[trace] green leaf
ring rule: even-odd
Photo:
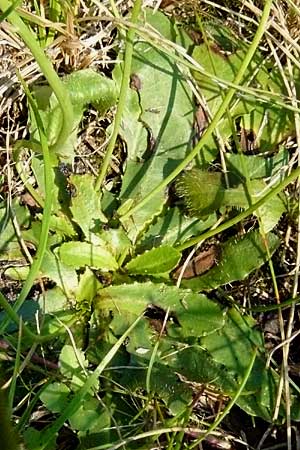
[[[78,127],[85,109],[90,103],[102,113],[116,103],[117,97],[117,90],[114,81],[109,78],[102,75],[91,69],[86,69],[71,73],[62,79],[69,93],[74,110],[73,125],[73,132],[65,144],[60,156],[72,163],[74,156],[74,149],[76,144]],[[44,127],[47,133],[48,144],[51,145],[55,142],[61,126],[62,118],[62,112],[55,95],[49,87],[35,89],[35,97],[37,101],[39,109],[39,113],[42,119]],[[31,139],[38,139],[38,131],[33,112],[30,110],[31,132]]]
[[[97,278],[93,271],[91,271],[87,266],[84,272],[80,277],[80,281],[76,290],[76,300],[77,304],[79,303],[86,302],[90,305],[95,296],[97,292],[101,287],[101,284]]]
[[[173,59],[147,42],[137,39],[134,45],[134,52],[131,71],[140,81],[141,87],[138,94],[136,91],[129,92],[127,108],[122,119],[122,125],[121,134],[126,141],[128,150],[128,158],[124,175],[120,197],[122,205],[128,201],[138,202],[146,195],[171,172],[186,155],[191,146],[191,139],[194,110],[194,104],[192,94],[184,76]],[[150,222],[160,213],[167,197],[163,191],[156,194],[146,206],[132,215],[131,219],[122,221],[132,241],[136,239]],[[153,14],[153,11],[146,11],[146,19],[148,24],[163,31],[165,37],[173,42],[179,37],[177,27],[166,17],[161,13]],[[121,79],[120,67],[116,66],[113,75],[119,84]],[[132,135],[128,130],[135,130]],[[131,100],[135,97],[135,103]]]
[[[282,215],[286,211],[286,207],[282,197],[284,196],[277,195],[273,197],[262,205],[255,213],[256,216],[260,217],[263,233],[267,233],[273,229],[278,223]],[[262,192],[262,190],[259,191]]]
[[[252,155],[250,156],[242,154],[234,154],[230,153],[226,154],[226,164],[229,172],[229,176],[232,184],[241,183],[245,178],[245,169],[250,179],[254,179],[267,178],[273,176],[286,166],[289,160],[289,153],[285,148],[281,148],[277,155],[269,157],[265,157],[261,155]]]
[[[76,390],[82,386],[86,380],[88,375],[85,369],[88,365],[88,361],[86,360],[83,352],[79,349],[74,349],[74,347],[70,345],[66,344],[62,348],[59,359],[60,369],[61,374],[65,377],[71,380],[71,383],[73,390]]]
[[[118,269],[118,265],[115,259],[109,251],[102,247],[85,242],[79,242],[73,241],[66,243],[62,244],[59,248],[59,254],[62,262],[71,267],[77,268],[84,267],[85,265],[99,269],[105,271],[113,271]]]
[[[111,252],[115,257],[117,259],[131,248],[132,244],[123,228],[111,228],[107,229],[102,229],[97,235],[99,239]]]
[[[128,205],[132,206],[142,199],[163,179],[162,172],[162,167],[166,166],[166,161],[164,157],[154,156],[146,162],[137,162],[128,160],[122,184],[121,199],[122,203],[121,208]],[[158,192],[152,197],[150,202],[138,211],[129,219],[121,219],[121,222],[128,234],[132,242],[134,243],[156,216],[160,214],[168,197],[162,192]],[[121,214],[122,209],[118,208],[118,213]]]
[[[162,318],[169,307],[171,317],[175,317],[168,326],[168,333],[175,336],[179,335],[184,337],[191,336],[198,337],[212,332],[222,327],[223,321],[223,313],[218,305],[208,299],[205,295],[192,293],[188,290],[178,288],[161,284],[149,283],[135,283],[130,285],[112,286],[100,290],[94,302],[94,307],[96,312],[101,315],[110,311],[114,311],[114,319],[110,325],[113,330],[118,330],[118,334],[122,334],[134,317],[144,313],[149,306],[151,316],[151,308],[159,307]]]
[[[274,101],[260,103],[257,98],[252,98],[248,96],[240,96],[234,98],[229,108],[231,121],[225,116],[219,123],[218,129],[225,142],[236,130],[232,129],[233,119],[241,117],[240,128],[246,132],[250,132],[258,138],[254,145],[262,152],[271,150],[294,131],[293,113],[277,106]],[[229,82],[233,82],[247,51],[248,47],[243,41],[236,42],[238,50],[233,51],[230,55],[225,55],[221,48],[210,39],[208,48],[206,44],[198,45],[193,52],[193,57],[204,69],[207,73]],[[283,78],[276,68],[267,66],[258,50],[248,67],[244,77],[244,84],[283,95],[287,94]],[[193,73],[210,112],[213,117],[223,100],[222,93],[223,88],[210,77],[194,70]],[[212,138],[211,142],[206,145],[209,149],[217,148]],[[218,28],[223,27],[219,23]]]
[[[139,97],[136,91],[129,89],[127,93],[120,133],[122,137],[127,144],[128,150],[128,156],[130,160],[135,160],[140,159],[147,148],[148,143],[148,133],[146,128],[140,119],[141,113],[141,107]],[[120,85],[123,74],[121,65],[115,65],[112,74],[117,84]],[[134,124],[134,126],[127,126],[130,124]]]
[[[182,280],[182,285],[197,291],[213,289],[224,284],[243,279],[249,275],[253,271],[258,268],[268,260],[268,255],[264,240],[258,231],[252,231],[245,234],[240,240],[235,237],[230,239],[222,246],[221,257],[219,263],[203,275],[187,280]],[[269,233],[267,236],[267,242],[270,254],[271,256],[279,245],[280,241],[276,235]]]
[[[237,387],[237,383],[234,377],[228,371],[226,364],[221,364],[201,345],[195,344],[186,348],[181,348],[177,345],[179,351],[172,354],[166,358],[166,364],[170,366],[171,369],[179,373],[189,381],[204,384],[213,384],[219,388],[223,394],[228,395],[234,393]],[[213,339],[220,333],[212,333]]]
[[[149,283],[109,287],[102,290],[95,304],[95,311],[99,317],[110,316],[110,328],[116,337],[144,310],[147,315],[130,335],[125,349],[131,354],[131,363],[135,370],[135,376],[124,373],[121,383],[130,389],[141,388],[145,389],[145,377],[156,339],[160,339],[150,377],[151,392],[155,392],[163,399],[174,414],[182,412],[189,403],[191,385],[199,384],[199,390],[205,389],[207,384],[216,391],[216,395],[234,395],[243,377],[255,348],[260,350],[255,365],[242,396],[238,400],[237,404],[249,414],[271,421],[279,378],[276,373],[265,368],[265,361],[263,336],[256,326],[255,320],[249,316],[241,316],[237,310],[232,309],[226,314],[204,296],[197,294],[191,297],[189,292],[181,289],[175,290],[167,286]],[[167,307],[170,315],[163,335],[157,330],[153,317],[163,322]],[[298,417],[297,400],[293,403],[294,418]],[[205,327],[205,323],[212,325],[209,330]],[[184,381],[184,386],[180,386],[179,380]],[[284,415],[284,411],[280,409],[280,414]],[[160,319],[156,318],[160,313]],[[136,370],[138,366],[142,370]]]
[[[63,217],[70,222],[70,226],[72,226],[67,214],[69,210],[70,194],[68,190],[68,186],[66,177],[58,167],[53,167],[54,177],[52,209],[52,213],[60,217]],[[44,162],[41,155],[35,155],[31,161],[31,168],[34,174],[36,182],[38,183],[37,192],[44,200],[45,196],[45,191],[44,168]]]
[[[180,245],[191,237],[201,233],[212,226],[217,220],[216,215],[212,214],[205,220],[200,220],[196,218],[184,216],[178,207],[173,208],[169,208],[156,220],[155,224],[151,225],[148,230],[144,235],[140,245],[137,248],[143,250],[162,245],[172,245],[170,246]]]
[[[4,206],[1,205],[0,212],[0,260],[24,260],[24,256],[22,251],[12,222],[6,205]],[[18,200],[15,199],[13,202],[12,207],[18,224],[21,231],[29,226],[30,222],[30,215],[28,210],[26,207],[19,205]]]
[[[26,448],[30,449],[31,450],[39,450],[43,447],[43,450],[56,450],[57,448],[56,442],[57,436],[57,434],[54,434],[51,439],[48,443],[47,445],[42,447],[43,443],[43,441],[44,431],[39,431],[33,427],[29,427],[24,431],[23,436],[25,442]]]
[[[223,206],[227,206],[243,208],[248,208],[253,203],[258,201],[265,191],[266,186],[263,180],[251,180],[234,188],[226,188],[223,183],[222,178],[222,174],[218,172],[208,172],[195,168],[185,172],[177,179],[176,186],[176,191],[178,196],[183,197],[185,204],[190,213],[201,217],[205,217],[219,209]],[[259,208],[254,214],[260,217],[264,232],[270,232],[278,222],[281,216],[285,210],[285,206],[281,196],[277,195]]]
[[[231,309],[227,313],[225,326],[220,334],[215,334],[212,340],[210,335],[202,338],[201,343],[208,351],[216,362],[224,364],[228,370],[235,374],[237,380],[241,381],[248,366],[255,347],[261,349],[262,354],[257,357],[254,368],[249,378],[245,390],[252,394],[247,399],[243,399],[243,396],[238,399],[237,403],[250,414],[259,415],[267,420],[271,420],[273,409],[274,411],[278,380],[271,370],[266,370],[265,366],[262,335],[256,327],[256,321],[248,316],[241,316],[237,310]]]
[[[69,400],[68,398],[70,394],[70,389],[63,383],[55,382],[48,385],[43,391],[40,396],[40,399],[48,410],[54,413],[59,413],[63,411]]]
[[[52,280],[65,292],[68,297],[72,296],[78,284],[78,278],[75,270],[59,258],[57,254],[50,251],[45,251],[43,259],[41,265],[40,271],[42,275]]]
[[[76,348],[76,353],[73,346],[67,344],[63,346],[63,347],[60,353],[59,359],[60,369],[61,374],[67,378],[71,379],[74,374],[78,372],[82,372],[82,367],[87,367],[87,361],[85,360],[84,353],[80,350]]]
[[[175,372],[163,364],[155,363],[152,368],[151,373],[151,392],[159,396],[165,403],[174,416],[182,414],[187,411],[187,409],[191,403],[193,394],[192,387],[187,384],[179,382],[179,379]],[[134,378],[132,375],[131,370],[125,371],[121,379],[121,384],[127,388],[131,392],[142,389],[146,390],[146,375],[148,367],[141,358],[133,357],[129,367],[136,368]]]
[[[70,94],[73,105],[83,108],[91,104],[101,113],[103,113],[117,102],[117,91],[115,83],[110,78],[106,77],[92,69],[85,69],[74,72],[66,76],[63,80]]]
[[[13,267],[14,266],[10,267],[9,267],[4,271],[5,275],[13,280],[20,281],[24,281],[28,276],[29,271],[29,267],[27,266],[19,266]]]
[[[70,301],[67,295],[63,290],[56,286],[52,289],[49,289],[40,295],[39,300],[39,306],[44,315],[43,328],[43,334],[50,334],[54,335],[59,332],[62,333],[62,324],[69,326],[70,322],[74,317],[74,311],[71,307]],[[67,331],[63,329],[66,334]]]
[[[55,315],[61,320],[61,314],[63,313],[70,312],[70,305],[66,296],[62,289],[56,286],[52,289],[49,289],[39,297],[39,305],[41,310],[44,314]]]
[[[286,209],[284,201],[284,194],[279,194],[274,196],[266,202],[253,213],[260,219],[260,224],[264,233],[268,233],[270,231],[276,226]],[[229,205],[245,207],[245,208],[250,207],[252,203],[257,202],[266,191],[267,187],[263,180],[251,180],[245,187],[245,191],[239,199],[236,195],[232,195],[235,190],[231,189],[227,190],[225,196],[225,202]],[[238,199],[241,203],[236,203]]]
[[[174,269],[177,265],[181,258],[181,253],[173,247],[169,246],[160,246],[162,247],[155,248],[137,256],[128,263],[125,268],[127,269],[130,274],[143,274],[148,275],[169,272]]]
[[[262,131],[258,141],[256,144],[261,152],[264,152],[272,150],[280,143],[284,141],[287,137],[293,135],[295,128],[295,123],[293,119],[293,112],[287,110],[281,107],[277,107],[275,102],[257,104],[257,100],[255,103],[255,108],[248,114],[243,115],[241,123],[243,128],[248,132],[254,133],[255,136],[259,135],[260,130],[262,129]],[[287,95],[281,76],[274,82],[275,80],[272,75],[273,69],[270,73],[271,79],[268,83],[268,89],[274,89],[273,92],[279,92],[283,95]],[[281,84],[277,85],[278,79]]]
[[[74,175],[70,176],[70,182],[75,188],[75,196],[72,196],[71,205],[70,209],[73,215],[73,219],[81,228],[87,238],[89,238],[90,231],[93,229],[99,229],[101,223],[105,223],[108,221],[101,210],[100,199],[100,195],[94,190],[95,179],[92,175],[88,174],[82,175]]]
[[[71,267],[63,262],[61,260],[58,255],[47,249],[44,254],[39,273],[38,274],[37,279],[41,277],[45,277],[55,282],[57,286],[59,286],[66,296],[69,298],[73,296],[78,284],[78,279],[76,271]],[[15,267],[11,267],[6,270],[6,275],[14,279],[19,280],[25,280],[27,277],[29,272],[29,268],[28,264],[23,266]],[[29,234],[24,234],[27,236]]]
[[[101,405],[98,399],[92,398],[86,398],[84,402],[80,405],[79,405],[78,409],[69,419],[72,428],[79,431],[97,430],[98,432],[102,429],[110,426],[110,416],[107,410],[100,407]]]
[[[253,351],[255,347],[263,349],[263,341],[261,333],[255,328],[256,322],[251,316],[241,316],[237,310],[232,308],[226,313],[226,321],[221,333],[216,333],[210,336],[206,336],[201,339],[201,343],[213,357],[216,362],[223,364],[230,370],[237,374],[241,380],[248,365]]]
[[[47,241],[47,248],[49,249],[55,247],[60,244],[61,244],[64,239],[64,235],[74,236],[74,228],[69,226],[70,222],[65,221],[63,217],[61,217],[62,221],[62,228],[58,224],[58,228],[56,228],[56,219],[61,220],[56,216],[52,216],[50,222],[54,227],[50,226],[51,230],[55,233],[49,233]],[[42,214],[37,214],[36,216],[40,221],[33,221],[30,228],[22,231],[22,236],[25,241],[32,244],[37,248],[39,244],[42,226],[41,219],[42,221]],[[68,233],[70,230],[70,234]],[[66,225],[66,227],[63,226]]]
[[[199,383],[199,390],[204,390],[207,385],[216,390],[216,395],[234,395],[245,373],[254,350],[256,347],[259,351],[254,367],[242,396],[238,399],[237,404],[250,414],[259,416],[270,422],[274,409],[274,401],[279,378],[276,373],[265,368],[265,360],[263,336],[256,326],[255,320],[249,316],[243,316],[236,310],[222,311],[216,304],[200,294],[192,294],[187,290],[173,288],[169,286],[150,283],[137,283],[133,285],[112,286],[101,290],[94,306],[99,319],[109,318],[111,330],[117,338],[138,315],[145,311],[145,316],[129,337],[126,349],[131,356],[131,364],[136,369],[134,377],[125,372],[121,382],[130,389],[145,388],[145,379],[149,364],[149,360],[154,350],[154,346],[159,338],[159,343],[156,349],[154,364],[151,369],[150,380],[151,392],[159,394],[174,414],[182,412],[189,402],[191,385],[195,388],[195,383]],[[157,327],[157,322],[163,323],[167,309],[170,312],[163,335]],[[180,381],[185,384],[180,386]]]
[[[52,215],[50,218],[49,226],[51,231],[53,231],[59,237],[60,235],[64,237],[69,237],[73,238],[75,237],[77,233],[75,232],[74,227],[69,218],[65,215],[55,216],[57,215]],[[42,215],[38,214],[37,215],[38,219],[42,221]],[[49,246],[49,242],[48,240],[48,244]]]

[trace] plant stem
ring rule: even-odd
[[[0,15],[0,22],[4,21],[20,4],[23,1],[21,0],[15,0],[3,14]]]
[[[59,103],[63,116],[63,120],[59,134],[55,143],[51,148],[51,152],[58,152],[62,147],[71,133],[73,125],[73,108],[67,91],[64,87],[53,67],[51,63],[36,41],[36,38],[32,31],[27,27],[19,16],[15,11],[11,11],[7,19],[13,26],[31,52],[52,89]],[[7,0],[0,0],[0,7],[4,14],[10,6],[11,6]]]
[[[133,44],[135,33],[134,28],[130,28],[127,32],[123,74],[120,91],[119,100],[115,117],[113,131],[108,146],[102,165],[101,169],[95,184],[95,190],[98,191],[103,183],[113,152],[121,123],[126,101],[127,92],[129,84],[133,50]],[[131,20],[132,24],[136,24],[141,10],[142,0],[135,0],[134,6],[132,11]]]
[[[54,178],[51,164],[51,160],[44,128],[38,109],[31,94],[23,80],[20,79],[35,116],[39,133],[41,146],[43,154],[44,166],[45,201],[44,204],[43,215],[41,227],[41,231],[39,241],[39,245],[28,275],[13,309],[15,315],[24,302],[35,280],[38,276],[39,271],[46,249],[49,231],[52,205]],[[11,308],[7,301],[5,300],[7,304],[6,312],[8,313],[8,317],[4,319],[1,325],[0,333],[3,333],[7,327],[11,319],[15,321],[15,319],[9,312],[9,307]],[[17,322],[20,320],[18,316]]]
[[[280,304],[275,304],[266,306],[250,307],[243,307],[246,311],[253,312],[265,312],[270,311],[281,310],[288,307],[292,305],[295,305],[300,303],[300,298],[298,295],[297,297],[286,300],[287,301],[280,302]]]
[[[17,380],[19,373],[21,359],[22,335],[22,318],[19,318],[19,327],[18,338],[17,349],[15,357],[15,362],[9,390],[8,403],[10,412],[11,411],[13,411],[13,403],[15,395],[17,383]]]
[[[224,114],[229,106],[232,99],[236,91],[236,88],[230,88],[214,117],[197,145],[191,152],[177,167],[171,174],[166,177],[163,181],[132,208],[122,216],[122,220],[130,217],[135,212],[141,209],[146,204],[160,191],[175,179],[195,157],[207,142]],[[266,0],[264,8],[259,25],[253,40],[234,80],[234,84],[238,85],[242,82],[245,72],[253,57],[266,28],[272,3],[272,0]]]

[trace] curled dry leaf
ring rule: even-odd
[[[160,4],[160,8],[163,9],[167,8],[171,6],[173,7],[173,6],[175,7],[178,2],[175,0],[162,0]]]
[[[39,206],[35,200],[31,195],[30,193],[26,192],[25,193],[21,195],[21,197],[22,203],[30,207],[39,207]]]
[[[207,127],[208,125],[208,119],[207,114],[201,105],[199,105],[195,113],[195,124],[199,133],[203,132]]]
[[[252,130],[247,130],[243,128],[242,128],[240,132],[240,142],[243,152],[252,152],[258,149],[258,145],[256,133]]]
[[[137,91],[138,93],[142,88],[142,83],[140,78],[137,74],[133,73],[130,77],[130,88]]]
[[[220,251],[216,245],[212,245],[209,249],[201,252],[189,262],[184,270],[182,278],[187,279],[195,277],[202,274],[212,268],[217,262],[219,258]],[[183,269],[183,264],[174,272],[173,277],[174,279],[178,279]]]

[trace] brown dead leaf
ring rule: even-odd
[[[217,262],[219,255],[219,251],[217,246],[213,245],[208,249],[201,252],[188,263],[183,273],[182,279],[187,279],[195,277],[200,275],[212,268]],[[178,279],[183,268],[183,264],[174,272],[173,277],[174,279]]]

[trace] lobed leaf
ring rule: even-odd
[[[191,400],[191,387],[204,391],[208,388],[215,391],[217,396],[232,396],[236,392],[255,349],[259,350],[254,367],[242,396],[238,399],[237,404],[250,414],[259,416],[268,421],[272,420],[279,377],[275,372],[265,367],[265,355],[263,337],[252,317],[246,315],[242,316],[235,308],[223,312],[219,306],[202,294],[191,294],[189,290],[175,288],[161,284],[147,283],[137,283],[130,285],[112,286],[101,290],[94,304],[97,320],[108,320],[110,329],[116,338],[123,333],[130,323],[144,311],[144,318],[129,336],[126,349],[130,356],[130,361],[128,369],[121,378],[121,384],[130,390],[146,388],[146,374],[149,369],[149,362],[158,338],[159,340],[150,374],[151,393],[156,393],[163,399],[174,414],[182,413]],[[299,407],[298,401],[294,399],[293,408],[293,417],[297,420]],[[165,320],[168,311],[168,316],[163,333],[160,327]],[[131,375],[130,368],[135,369],[135,377]],[[284,410],[280,408],[280,414],[284,414]]]
[[[74,157],[74,151],[77,139],[78,126],[81,120],[84,111],[90,103],[102,113],[115,104],[117,99],[117,91],[116,86],[113,80],[98,73],[92,69],[84,69],[73,73],[63,78],[63,81],[69,93],[74,110],[73,123],[73,132],[69,137],[63,148],[60,152],[59,156],[67,161],[72,162]],[[46,131],[49,145],[52,145],[55,141],[60,129],[62,121],[62,112],[55,96],[49,86],[40,88],[36,88],[35,93],[40,115],[42,119],[44,127]],[[38,140],[38,130],[33,112],[31,110],[30,115],[31,126],[30,129],[32,140]]]
[[[142,240],[138,247],[139,250],[143,250],[162,245],[172,245],[170,246],[180,245],[191,237],[201,233],[212,226],[217,220],[216,215],[212,214],[205,220],[201,220],[197,218],[183,215],[179,208],[175,207],[176,208],[169,208],[163,212],[161,216],[152,224],[144,235]]]
[[[101,314],[106,311],[114,311],[115,322],[111,323],[112,330],[119,319],[118,326],[118,333],[127,327],[133,316],[137,316],[145,311],[149,305],[160,309],[162,318],[169,307],[171,317],[174,316],[174,320],[169,327],[169,332],[175,335],[188,336],[200,336],[214,331],[222,327],[223,321],[223,313],[218,305],[208,299],[203,295],[193,293],[188,290],[181,289],[163,284],[148,283],[136,283],[129,285],[111,286],[99,291],[99,295],[95,300],[94,305],[96,312]]]
[[[278,153],[273,156],[267,157],[260,155],[256,155],[234,154],[230,153],[226,154],[226,163],[230,180],[232,184],[238,184],[246,178],[244,171],[249,175],[249,179],[254,179],[269,178],[273,176],[281,170],[287,165],[289,158],[289,153],[285,148],[281,148]]]
[[[43,391],[40,396],[40,399],[48,410],[54,413],[59,413],[63,411],[69,400],[70,390],[64,383],[59,382],[55,382],[48,385]]]

